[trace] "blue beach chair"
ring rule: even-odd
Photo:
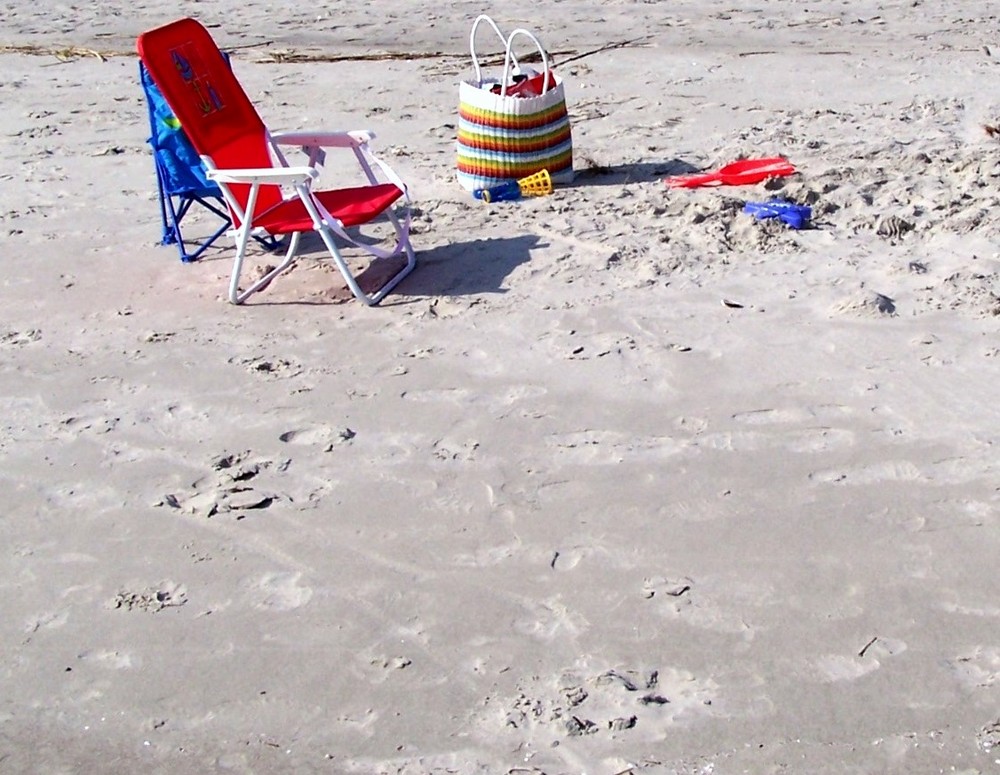
[[[163,231],[161,245],[176,244],[182,261],[187,262],[195,261],[221,236],[231,227],[231,221],[218,185],[208,179],[200,159],[141,61],[139,65],[140,79],[147,101],[151,133],[149,140],[154,158]],[[218,217],[220,224],[210,236],[187,240],[182,233],[182,223],[190,208],[196,203]]]

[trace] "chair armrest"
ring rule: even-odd
[[[319,175],[318,170],[307,166],[281,167],[257,169],[214,169],[208,170],[207,175],[210,180],[226,183],[238,183],[251,184],[255,183],[272,184],[289,184],[303,183],[311,179],[316,179]]]
[[[271,140],[277,144],[310,147],[329,147],[356,148],[369,142],[376,137],[374,133],[368,130],[359,130],[347,132],[285,132],[271,135]]]

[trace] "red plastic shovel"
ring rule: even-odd
[[[690,188],[704,186],[733,185],[745,185],[754,184],[773,177],[787,176],[796,172],[796,168],[783,157],[775,157],[760,159],[745,159],[728,164],[713,172],[673,176],[665,178],[666,185],[675,188]]]

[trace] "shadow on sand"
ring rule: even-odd
[[[661,180],[666,176],[699,172],[701,168],[679,159],[672,159],[659,162],[645,162],[605,167],[585,159],[585,164],[578,164],[573,182],[565,186],[568,188],[577,188],[595,186],[623,185],[637,183],[655,182]]]
[[[402,281],[398,287],[401,295],[428,296],[449,296],[453,297],[489,293],[501,294],[507,292],[503,287],[504,280],[516,267],[531,261],[531,251],[541,245],[541,239],[534,235],[487,238],[447,244],[417,252],[418,265],[414,272]],[[391,295],[382,305],[391,305],[394,301]]]

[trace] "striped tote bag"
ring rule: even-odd
[[[523,29],[514,30],[508,38],[504,37],[494,22],[488,16],[479,16],[474,23],[469,42],[476,76],[461,82],[457,147],[458,179],[463,188],[472,191],[527,177],[545,168],[555,184],[569,182],[573,177],[572,138],[562,79],[550,70],[546,52],[533,34]],[[483,20],[491,25],[505,45],[505,60],[502,80],[483,78],[475,45],[476,28]],[[541,73],[519,66],[511,45],[517,36],[525,36],[536,46],[541,55],[543,69]]]

